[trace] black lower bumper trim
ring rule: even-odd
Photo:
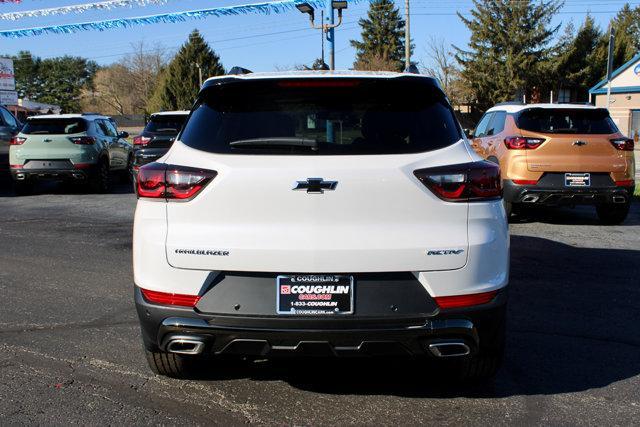
[[[445,340],[464,343],[473,355],[479,347],[481,331],[492,329],[503,317],[507,297],[506,290],[501,290],[491,303],[480,306],[435,313],[430,315],[418,314],[393,317],[345,316],[325,317],[237,316],[204,314],[190,308],[160,306],[148,303],[142,296],[140,290],[135,287],[136,306],[140,320],[143,340],[147,349],[155,351],[166,351],[169,343],[174,339],[188,337],[204,343],[204,353],[212,355],[235,355],[269,357],[284,356],[430,356],[429,344]]]
[[[509,202],[518,204],[529,205],[561,206],[564,205],[592,205],[612,203],[621,204],[628,203],[633,192],[633,187],[629,188],[625,187],[601,187],[573,188],[569,187],[561,188],[554,187],[548,188],[542,187],[535,185],[516,185],[511,181],[505,180],[503,184],[503,189],[504,199]]]

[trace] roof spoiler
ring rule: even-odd
[[[415,64],[410,64],[406,69],[405,67],[404,73],[419,74],[420,74],[420,72],[418,68]]]
[[[238,66],[234,66],[228,71],[227,75],[241,75],[254,73],[252,71]]]

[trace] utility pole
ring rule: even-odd
[[[322,65],[324,68],[325,60],[325,50],[324,48],[325,30],[321,31],[321,55]],[[321,22],[324,22],[324,10],[321,10]]]
[[[608,109],[610,105],[611,87],[611,77],[613,65],[613,53],[615,41],[615,31],[612,24],[610,28],[609,42],[608,51],[607,74],[607,89],[606,108]]]
[[[410,43],[411,45],[410,38],[410,7],[409,0],[405,0],[405,69],[409,68],[411,64],[410,57]]]
[[[329,66],[330,70],[335,70],[335,50],[334,11],[332,0],[326,0],[327,22],[326,28],[327,30],[327,37],[329,44]]]
[[[202,70],[201,65],[197,63],[193,63],[194,66],[198,68],[199,82],[199,87],[202,87],[203,81]]]

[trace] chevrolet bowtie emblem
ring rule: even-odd
[[[320,194],[324,193],[324,190],[335,190],[338,183],[337,181],[326,181],[322,178],[309,178],[305,181],[297,181],[292,190],[305,190],[309,193]]]

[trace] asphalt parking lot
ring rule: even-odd
[[[600,227],[591,208],[540,211],[511,225],[512,261],[507,355],[505,363],[493,384],[470,386],[452,384],[447,378],[417,363],[343,361],[255,362],[230,365],[204,373],[203,378],[187,382],[153,376],[144,360],[132,297],[131,232],[135,198],[128,185],[120,184],[108,195],[87,194],[69,186],[43,185],[30,197],[14,197],[5,173],[0,178],[0,424],[237,424],[250,422],[272,424],[507,424],[637,424],[640,417],[640,203],[636,202],[624,226]]]

